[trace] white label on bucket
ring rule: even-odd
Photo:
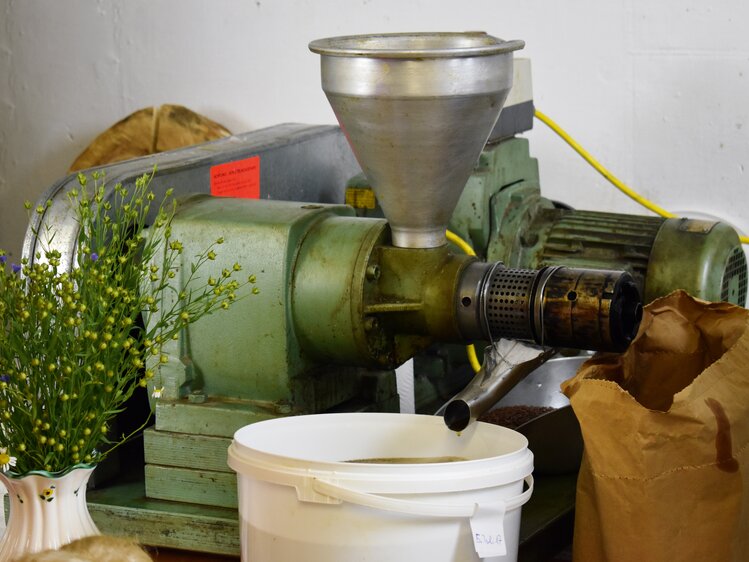
[[[504,524],[505,507],[504,503],[499,503],[490,505],[477,505],[476,510],[470,521],[471,528],[474,545],[477,553],[480,558],[486,558],[506,555],[507,549],[505,541]]]

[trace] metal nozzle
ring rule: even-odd
[[[309,46],[312,51],[321,55],[322,86],[358,161],[370,182],[391,228],[393,245],[420,249],[445,245],[445,230],[462,191],[494,125],[512,85],[512,52],[525,46],[522,41],[504,41],[483,33],[410,33],[338,37],[313,41]]]
[[[521,342],[502,339],[497,342],[487,350],[484,364],[465,389],[457,395],[440,411],[448,428],[454,431],[461,431],[492,407],[520,381],[555,354],[554,349],[535,346]]]

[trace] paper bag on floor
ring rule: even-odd
[[[703,302],[680,291],[646,305],[638,337],[624,354],[600,354],[585,363],[574,378],[562,384],[581,426],[585,449],[577,485],[573,558],[579,562],[612,562],[749,561],[749,338],[749,311],[729,304]]]

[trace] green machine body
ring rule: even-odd
[[[633,276],[645,303],[679,288],[708,301],[725,301],[745,306],[747,292],[747,263],[737,232],[725,223],[685,218],[668,218],[576,210],[542,197],[537,161],[530,156],[528,141],[517,136],[487,147],[483,152],[451,219],[450,228],[470,241],[478,254],[504,263],[509,267],[536,268],[561,264],[582,268],[626,270]]]

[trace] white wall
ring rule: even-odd
[[[668,209],[717,215],[749,231],[749,198],[746,190],[749,155],[749,3],[744,0],[640,0],[555,2],[548,0],[204,0],[0,0],[0,246],[18,254],[25,229],[22,200],[37,198],[67,167],[96,134],[138,108],[165,103],[183,104],[239,132],[285,122],[334,123],[334,117],[320,89],[318,59],[306,49],[309,41],[324,36],[373,32],[442,30],[484,30],[505,39],[520,38],[528,43],[521,55],[532,58],[536,106],[557,120],[619,176]],[[614,190],[540,123],[530,135],[533,151],[540,159],[544,194],[582,208],[630,212],[645,212]]]

